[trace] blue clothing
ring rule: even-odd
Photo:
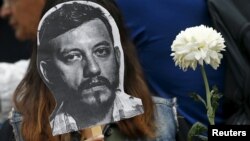
[[[197,121],[208,124],[205,108],[201,102],[196,102],[188,95],[192,92],[195,92],[199,94],[205,99],[205,90],[201,72],[198,67],[196,71],[190,70],[184,72],[175,65],[171,55],[171,45],[176,36],[181,30],[185,30],[186,28],[203,24],[211,27],[211,23],[206,3],[206,0],[127,0],[116,0],[118,5],[120,8],[124,17],[125,23],[129,30],[131,37],[137,48],[138,56],[146,77],[147,82],[152,91],[155,95],[167,98],[177,97],[178,107],[178,111],[182,116],[186,118],[188,122],[192,124]],[[210,66],[206,66],[206,71],[210,87],[214,85],[218,87],[220,92],[223,92],[224,72],[224,67],[222,63],[217,70],[213,70]],[[221,123],[223,120],[221,107],[219,107],[219,111],[216,115],[216,123]]]
[[[176,105],[175,99],[165,99],[157,97],[154,97],[153,100],[155,104],[155,112],[156,130],[157,128],[156,134],[156,138],[154,139],[139,139],[136,141],[175,141],[175,138],[177,130],[176,111],[175,113]],[[15,141],[24,141],[21,135],[21,126],[22,118],[21,114],[13,110],[12,110],[10,118],[10,122],[13,128],[13,130],[15,137]],[[129,141],[131,140],[127,138],[122,135],[118,129],[119,128],[111,127],[111,130],[113,130],[112,134],[109,135],[105,137],[105,141]]]

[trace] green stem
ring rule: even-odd
[[[206,106],[207,110],[207,115],[210,125],[214,125],[215,124],[214,119],[215,116],[214,115],[213,109],[211,103],[211,95],[208,81],[205,70],[204,66],[201,66],[201,68],[202,76],[204,81],[206,93],[207,107]]]

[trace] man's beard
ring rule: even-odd
[[[113,91],[114,93],[116,86],[117,88],[117,83],[113,83],[113,86],[109,81],[109,80],[104,77],[100,76],[96,76],[98,77],[93,77],[86,80],[87,81],[82,82],[78,90],[77,94],[80,102],[94,106],[95,105],[97,106],[102,104],[103,103],[104,103],[110,99],[112,99],[114,96]]]
[[[79,88],[77,92],[77,94],[71,94],[71,100],[70,98],[68,105],[73,109],[68,109],[70,114],[74,117],[75,116],[79,119],[83,119],[87,118],[88,121],[97,122],[103,119],[109,112],[113,108],[114,102],[116,96],[115,92],[116,88],[119,85],[115,82],[112,86],[108,79],[105,78],[101,76],[96,76],[98,77],[90,78],[82,83]]]

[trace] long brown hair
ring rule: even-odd
[[[70,134],[61,135],[57,136],[52,136],[52,132],[49,123],[49,116],[52,112],[55,106],[55,101],[52,95],[49,90],[40,77],[37,70],[36,65],[37,49],[38,48],[34,47],[29,66],[26,75],[18,86],[14,94],[14,102],[17,110],[22,114],[23,118],[21,129],[23,137],[25,141],[42,141],[46,140],[51,141],[65,141],[70,139]],[[135,48],[131,41],[130,41],[127,33],[124,27],[122,18],[121,14],[113,0],[91,0],[101,5],[108,10],[115,20],[119,29],[121,40],[122,45],[124,52],[125,67],[124,86],[125,92],[133,96],[141,98],[144,106],[145,113],[141,115],[128,119],[120,121],[117,123],[120,130],[127,136],[131,138],[154,137],[154,109],[152,99],[150,93],[144,80],[142,71],[136,55]],[[55,3],[50,6],[46,5],[48,6],[44,9],[48,9],[55,5]]]

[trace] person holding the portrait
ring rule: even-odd
[[[141,68],[136,55],[134,46],[131,41],[123,24],[122,16],[113,0],[81,0],[73,1],[63,0],[53,1],[48,0],[45,5],[44,13],[39,25],[38,30],[37,46],[33,51],[29,66],[26,75],[18,86],[14,94],[13,100],[15,105],[10,115],[10,123],[13,128],[11,131],[15,141],[104,141],[155,141],[159,140],[164,141],[175,141],[175,137],[177,129],[176,112],[176,101],[173,99],[165,99],[152,96],[145,82]],[[85,127],[93,125],[101,125],[104,136],[100,137],[95,136],[87,139],[84,133]],[[59,17],[66,20],[60,22]],[[76,9],[81,9],[79,14]],[[97,12],[90,14],[92,10]]]

